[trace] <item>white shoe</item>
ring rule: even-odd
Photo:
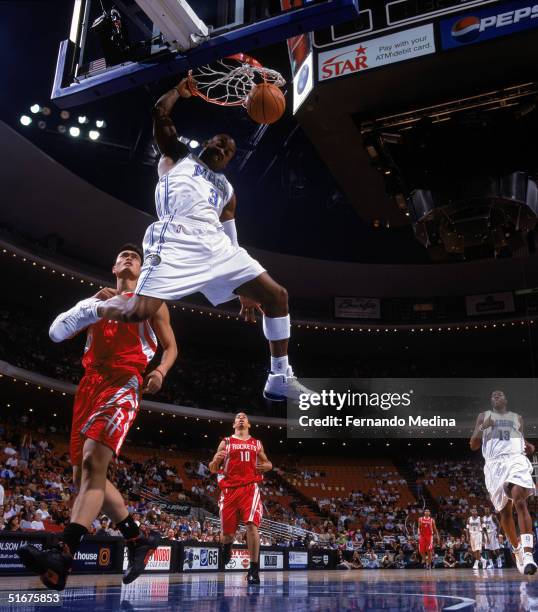
[[[502,569],[503,568],[503,564],[501,556],[499,555],[497,558],[497,567],[498,569]]]
[[[525,555],[523,547],[520,545],[515,549],[513,550],[516,562],[516,564],[518,571],[522,574],[524,574],[524,555]]]
[[[494,564],[492,560],[489,560],[487,564],[486,569],[494,569]]]
[[[82,330],[95,323],[100,319],[97,313],[97,307],[102,301],[94,297],[92,297],[81,301],[69,310],[59,315],[52,324],[49,330],[49,336],[55,342],[60,342],[75,335]]]
[[[274,401],[284,401],[288,399],[295,400],[299,400],[301,396],[305,395],[309,396],[314,392],[300,383],[298,379],[294,375],[292,368],[289,365],[285,374],[277,374],[270,372],[264,388],[263,395],[266,399]]]
[[[537,572],[538,567],[533,558],[533,554],[529,552],[524,552],[523,568],[524,567],[523,573],[526,575],[533,575]]]
[[[479,561],[477,560],[476,559],[472,569],[474,570],[478,570],[479,568]]]

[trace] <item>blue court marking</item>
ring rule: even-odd
[[[448,612],[470,610],[478,612],[507,612],[529,610],[538,610],[538,581],[521,576],[512,570],[474,577],[463,570],[436,579],[435,574],[410,570],[390,571],[373,571],[356,572],[264,572],[261,586],[247,587],[243,572],[228,574],[145,575],[130,585],[121,585],[121,576],[76,576],[71,578],[67,588],[63,593],[63,610],[100,612],[164,610],[190,612],[252,612],[260,610],[271,612],[324,612],[392,610],[407,612],[441,610]],[[39,610],[32,606],[15,607],[1,606],[1,610]],[[29,578],[27,588],[35,590],[36,578]],[[25,579],[16,578],[16,589],[21,589]],[[1,583],[0,597],[2,601],[6,585]]]

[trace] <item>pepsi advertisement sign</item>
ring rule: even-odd
[[[474,11],[469,13],[448,18],[440,22],[442,49],[451,49],[485,41],[538,27],[538,5],[526,0],[519,0]]]

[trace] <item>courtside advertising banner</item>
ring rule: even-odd
[[[332,551],[326,550],[321,550],[317,551],[315,550],[309,552],[309,569],[318,570],[332,569],[332,558],[333,556]]]
[[[195,571],[217,571],[219,568],[219,547],[207,547],[185,546],[183,550],[183,557],[182,568],[184,572]]]
[[[288,559],[289,565],[289,569],[307,569],[308,565],[308,551],[296,551],[290,550]]]
[[[116,542],[106,543],[95,541],[87,541],[83,540],[79,548],[74,556],[73,571],[77,572],[100,573],[109,571],[113,569],[114,551],[118,545]]]
[[[232,548],[232,555],[229,563],[225,566],[225,570],[240,570],[244,571],[249,569],[250,565],[250,558],[248,549],[238,548]]]
[[[367,70],[435,53],[436,52],[433,23],[353,44],[323,52],[318,54],[318,78],[320,82],[344,76],[361,73]]]
[[[478,43],[538,27],[538,4],[527,0],[519,0],[519,1],[497,4],[448,18],[440,22],[441,43],[442,49],[452,49]]]
[[[44,533],[40,536],[34,536],[26,537],[27,534],[15,533],[12,535],[8,532],[2,531],[0,541],[0,575],[17,574],[27,574],[29,573],[20,561],[17,552],[21,547],[30,544],[35,546],[40,549],[47,543],[48,538],[48,534]]]
[[[170,571],[171,567],[172,546],[168,545],[166,546],[159,546],[150,557],[145,569],[146,572],[159,571]],[[123,571],[127,569],[128,564],[127,547],[124,550]]]
[[[260,569],[265,570],[280,570],[284,569],[284,553],[280,551],[266,551],[260,550]]]

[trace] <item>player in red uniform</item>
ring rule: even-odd
[[[433,556],[433,538],[434,534],[438,541],[439,537],[435,521],[431,516],[430,510],[426,509],[423,516],[418,519],[419,541],[419,551],[426,569],[431,569]]]
[[[260,541],[258,528],[262,519],[263,509],[258,484],[263,478],[262,474],[272,469],[272,465],[266,456],[261,442],[249,434],[250,424],[246,414],[241,412],[236,415],[234,422],[234,434],[222,440],[213,459],[208,466],[212,473],[218,473],[218,483],[221,490],[221,496],[219,502],[223,548],[224,566],[228,563],[231,557],[232,545],[239,521],[246,523],[247,535],[247,543],[251,562],[247,577],[248,584],[259,584],[259,561]]]
[[[137,413],[141,393],[155,393],[160,389],[165,376],[177,357],[177,348],[167,307],[164,303],[151,321],[140,323],[119,323],[114,321],[100,320],[88,328],[86,346],[82,362],[85,369],[85,374],[78,387],[74,403],[70,449],[74,480],[80,486],[71,514],[71,521],[60,536],[58,544],[42,551],[31,545],[21,548],[19,554],[25,567],[40,575],[45,586],[58,590],[63,590],[76,552],[82,539],[101,509],[111,518],[127,541],[129,565],[123,578],[124,583],[132,582],[143,570],[159,539],[157,534],[141,535],[139,528],[127,510],[121,494],[107,478],[107,469],[112,457],[118,454]],[[81,330],[77,326],[79,311],[114,295],[131,296],[136,286],[142,263],[142,255],[137,246],[128,244],[120,250],[112,270],[116,278],[116,289],[103,289],[96,296],[78,303],[75,307],[56,318],[49,330],[52,341],[59,342],[72,337]],[[164,351],[159,366],[143,378],[144,371],[157,350],[157,337]]]

